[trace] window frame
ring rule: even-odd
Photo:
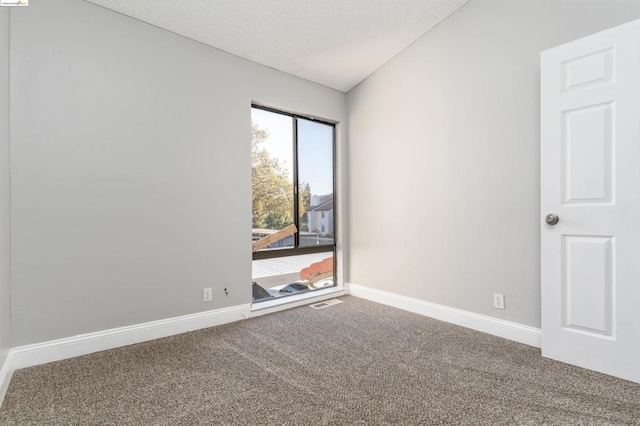
[[[294,223],[299,231],[294,234],[294,246],[289,248],[280,248],[265,250],[260,250],[252,254],[253,260],[257,260],[300,255],[325,252],[331,252],[335,255],[336,253],[338,229],[337,211],[337,165],[336,142],[336,123],[314,117],[302,115],[280,110],[254,103],[250,107],[270,112],[291,117],[293,120],[293,188],[293,205]],[[298,169],[298,118],[331,126],[332,130],[332,185],[333,195],[333,243],[317,246],[306,246],[300,247],[299,242],[300,219],[299,216],[299,192]]]

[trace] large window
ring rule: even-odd
[[[335,146],[334,125],[321,121],[259,107],[252,107],[252,211],[253,257],[252,274],[254,302],[263,302],[283,297],[335,286],[334,263],[335,237],[334,202],[334,150]]]
[[[291,230],[294,224],[297,231],[254,252],[254,259],[258,259],[332,251],[335,246],[334,164],[335,132],[334,124],[255,106],[252,109],[252,233],[254,242],[284,230]]]

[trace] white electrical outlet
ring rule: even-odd
[[[208,302],[212,301],[212,288],[204,288],[203,296],[203,300],[204,302]]]
[[[494,301],[494,308],[501,309],[505,309],[505,307],[504,294],[500,294],[494,293],[493,297]]]

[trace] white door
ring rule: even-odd
[[[640,383],[640,20],[638,20],[543,52],[541,58],[541,197],[542,315],[542,352],[543,356],[634,381]],[[560,221],[554,225],[546,223],[546,215],[557,215]]]

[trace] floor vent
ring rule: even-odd
[[[320,309],[324,308],[341,303],[344,303],[340,300],[336,299],[332,299],[330,300],[324,301],[309,305],[311,307],[315,309]]]

